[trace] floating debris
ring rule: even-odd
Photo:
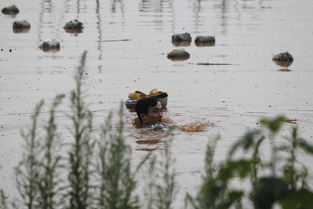
[[[174,46],[189,46],[192,40],[191,35],[188,33],[183,33],[181,34],[176,34],[172,35],[172,42]]]
[[[29,31],[31,26],[29,22],[25,20],[17,20],[19,21],[14,21],[13,24],[13,32],[18,33],[24,33]]]
[[[52,52],[54,51],[55,52],[60,50],[60,43],[55,39],[48,39],[44,41],[40,44],[39,48],[46,52],[47,51],[52,51]]]
[[[233,65],[235,64],[225,63],[209,63],[205,62],[207,63],[201,62],[199,63],[195,63],[198,65],[206,65],[204,66],[213,65]],[[194,63],[190,63],[188,64],[192,64]]]
[[[72,33],[81,33],[83,28],[83,23],[75,19],[76,20],[73,20],[65,24],[65,26],[63,28],[67,31],[65,32]]]
[[[13,5],[6,7],[5,6],[2,10],[2,13],[8,15],[15,15],[19,13],[19,9],[13,4]]]
[[[274,56],[272,59],[276,64],[282,67],[288,67],[292,64],[294,59],[293,59],[292,55],[288,52],[282,52],[284,53],[280,53]]]
[[[285,123],[286,121],[286,123],[297,124],[297,119],[286,119]]]
[[[162,108],[166,108],[168,99],[168,95],[167,93],[163,91],[159,91],[158,89],[154,88],[150,90],[149,94],[146,94],[142,92],[137,90],[128,94],[128,98],[125,102],[125,104],[126,108],[131,109],[135,109],[136,105],[138,100],[149,97],[157,97],[159,100],[162,106]]]
[[[142,151],[149,151],[147,152],[158,150],[159,148],[160,147],[155,147],[153,148],[138,148],[135,150]]]
[[[213,36],[197,36],[195,40],[195,45],[198,46],[214,46],[215,44],[215,37]]]
[[[118,42],[127,41],[131,41],[131,39],[117,39],[115,40],[103,40],[100,42]]]
[[[184,132],[202,132],[206,131],[208,127],[215,127],[215,124],[213,123],[208,122],[206,123],[199,122],[195,122],[193,123],[188,124],[180,126],[179,125],[179,129]]]
[[[175,49],[167,54],[167,58],[172,60],[175,61],[180,61],[185,60],[190,58],[190,54],[186,51],[183,49]]]
[[[144,140],[137,140],[136,143],[139,144],[145,144],[150,145],[159,144],[161,141],[161,139],[146,139]]]

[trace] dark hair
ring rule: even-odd
[[[140,119],[141,122],[142,120],[142,119],[140,115],[140,114],[144,113],[142,114],[148,114],[149,107],[153,107],[157,105],[157,102],[160,100],[156,97],[148,97],[141,99],[137,101],[135,109],[139,119]]]

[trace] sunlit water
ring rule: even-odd
[[[95,116],[95,126],[99,127],[109,111],[116,111],[121,100],[126,100],[128,93],[138,90],[146,92],[155,87],[169,94],[167,116],[173,120],[176,125],[189,128],[196,124],[211,124],[198,131],[185,131],[181,129],[174,132],[173,148],[180,185],[180,192],[174,207],[181,208],[183,196],[186,191],[195,192],[201,176],[205,146],[209,138],[219,133],[223,136],[217,151],[217,160],[223,159],[230,145],[247,129],[256,127],[258,118],[265,116],[274,116],[282,113],[292,119],[296,119],[303,137],[313,140],[313,99],[312,95],[313,79],[312,67],[313,49],[313,1],[309,0],[294,1],[290,0],[164,0],[57,0],[27,1],[17,0],[13,1],[21,11],[16,17],[0,14],[0,127],[0,187],[12,191],[14,187],[13,167],[20,158],[20,129],[30,123],[29,114],[40,99],[50,100],[58,93],[68,93],[74,86],[73,76],[82,51],[87,50],[87,69],[85,81],[85,88],[88,95],[87,100],[90,104]],[[136,114],[125,110],[126,133],[136,161],[142,156],[145,150],[162,150],[162,140],[165,134],[161,132],[155,133],[145,130],[136,130],[131,124]],[[188,47],[174,47],[171,42],[171,34],[189,32],[194,40],[199,35],[213,35],[217,39],[214,47],[197,47],[193,42]],[[294,56],[294,61],[288,69],[277,66],[272,60],[273,54],[288,51]],[[61,50],[55,53],[44,52],[38,48],[42,41],[53,38],[60,40]],[[167,53],[176,48],[183,48],[190,53],[190,60],[175,62],[167,59]],[[66,33],[63,28],[65,23],[76,18],[84,24],[83,32],[78,34]],[[12,29],[12,21],[26,19],[32,27],[28,33],[14,33]],[[1,0],[0,8],[13,4],[11,0]],[[232,65],[197,65],[197,63],[226,63]],[[59,119],[67,121],[65,115],[60,113]]]

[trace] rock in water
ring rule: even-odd
[[[195,45],[198,46],[214,46],[215,44],[215,37],[213,36],[197,36],[195,40]]]
[[[65,32],[74,33],[81,33],[83,28],[83,23],[77,20],[73,20],[65,24],[64,29],[67,31]]]
[[[167,54],[167,58],[173,60],[173,61],[180,60],[185,60],[190,58],[190,54],[186,51],[183,49],[175,49]]]
[[[172,35],[172,41],[173,45],[178,46],[189,46],[191,42],[192,39],[190,34],[188,33],[183,33],[181,34],[176,34]]]
[[[19,9],[13,4],[13,5],[6,7],[5,6],[2,10],[2,13],[8,15],[15,15],[19,13]]]
[[[44,51],[59,51],[60,49],[60,43],[55,39],[48,39],[44,41],[40,44],[39,48],[43,50]]]
[[[292,55],[288,52],[284,52],[277,54],[271,59],[278,65],[284,67],[289,67],[291,65],[294,60]]]
[[[17,20],[19,21],[14,21],[13,24],[13,30],[15,33],[28,32],[31,26],[29,22],[25,20]]]
[[[288,52],[282,52],[284,53],[280,53],[274,56],[273,59],[275,61],[293,61],[293,59],[292,55]]]

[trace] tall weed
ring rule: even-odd
[[[75,76],[75,80],[76,88],[72,90],[70,95],[71,109],[72,112],[70,116],[72,123],[71,133],[74,139],[69,152],[69,164],[70,166],[68,176],[69,186],[67,195],[68,201],[67,208],[72,209],[86,209],[91,208],[92,204],[92,188],[90,180],[91,180],[91,165],[92,157],[93,141],[91,136],[92,132],[92,113],[88,108],[84,101],[84,97],[82,87],[83,78],[85,70],[86,55],[87,51],[82,54],[80,65]]]
[[[0,209],[8,209],[7,197],[5,195],[3,190],[1,188],[0,191]]]
[[[21,133],[25,143],[24,146],[24,152],[22,155],[22,159],[19,163],[15,170],[16,172],[16,178],[17,188],[22,199],[22,204],[28,209],[35,209],[38,205],[38,201],[37,203],[39,193],[38,186],[38,178],[40,171],[40,160],[39,158],[40,148],[38,136],[38,118],[41,110],[44,103],[42,100],[35,108],[34,112],[31,117],[32,122],[32,126],[27,130],[23,130]]]
[[[62,101],[65,95],[59,95],[55,97],[54,101],[50,110],[50,114],[47,125],[44,128],[46,135],[43,140],[40,144],[40,148],[41,152],[40,154],[41,158],[38,163],[39,163],[39,171],[37,179],[38,193],[39,193],[37,202],[38,208],[45,209],[54,209],[60,207],[60,197],[56,196],[60,193],[62,179],[60,178],[61,162],[61,157],[59,153],[60,147],[59,136],[57,132],[57,124],[55,120],[55,113],[56,109]]]
[[[123,134],[124,126],[122,117],[123,115],[122,103],[119,113],[119,120],[115,127],[112,124],[112,114],[109,115],[105,123],[102,127],[101,136],[98,143],[99,151],[98,155],[97,172],[100,178],[100,183],[98,199],[97,203],[98,207],[104,209],[108,208],[115,209],[135,209],[139,208],[139,197],[134,193],[137,186],[136,176],[137,176],[139,170],[148,158],[149,154],[145,156],[143,160],[138,164],[134,170],[132,170],[131,155],[131,147],[126,144]]]

